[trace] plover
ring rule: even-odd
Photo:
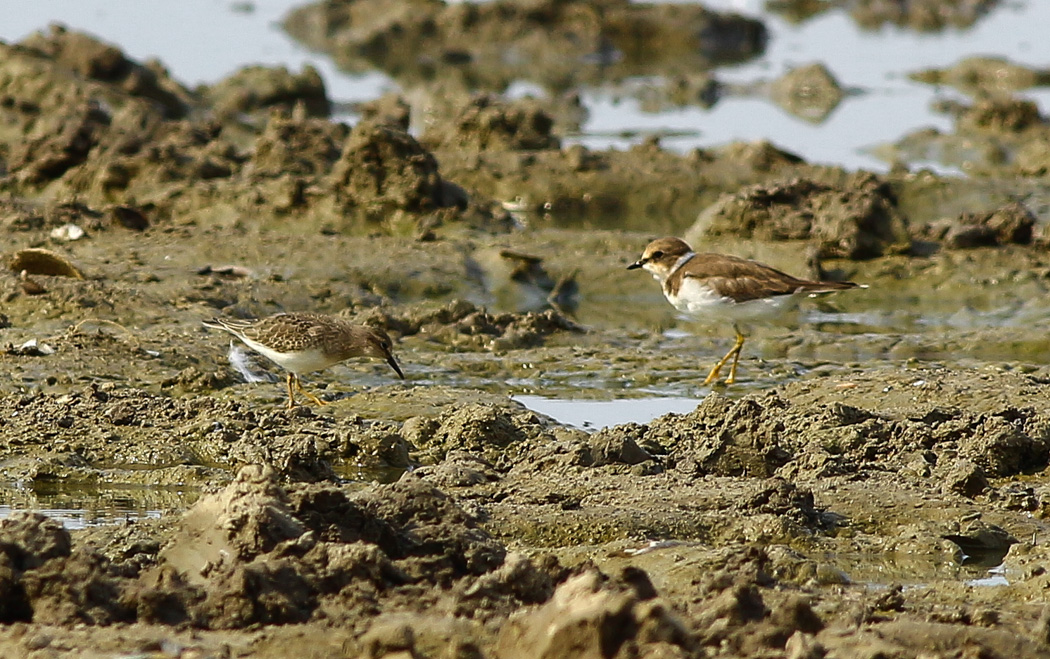
[[[703,384],[707,385],[716,381],[726,363],[732,359],[729,375],[725,380],[726,385],[734,383],[740,354],[745,338],[740,325],[769,319],[788,311],[800,295],[811,295],[862,287],[852,282],[813,281],[797,278],[756,261],[715,253],[697,253],[683,240],[673,237],[656,239],[646,247],[641,258],[630,265],[628,269],[644,268],[660,282],[666,299],[679,311],[695,316],[729,320],[736,331],[736,342],[727,354],[713,366]]]
[[[373,357],[385,360],[403,380],[404,375],[391,351],[392,344],[388,336],[381,330],[352,323],[337,317],[311,313],[281,313],[261,319],[247,320],[215,318],[202,323],[207,327],[224,330],[244,342],[248,347],[269,359],[287,371],[288,407],[293,408],[295,404],[293,385],[318,406],[326,403],[304,389],[299,379],[300,374],[317,371],[354,357]]]

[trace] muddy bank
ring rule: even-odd
[[[1045,656],[1045,619],[1038,595],[1046,585],[1041,534],[1046,489],[1022,476],[1044,468],[1050,421],[1045,404],[1017,405],[1046,398],[1044,378],[986,373],[980,386],[1000,394],[995,400],[972,397],[973,378],[947,369],[907,373],[878,372],[838,381],[813,380],[736,400],[714,395],[692,413],[586,433],[557,431],[538,418],[482,406],[435,419],[439,429],[456,415],[490,415],[490,421],[428,431],[415,422],[414,442],[457,441],[438,461],[387,485],[301,484],[269,467],[245,467],[226,488],[204,496],[181,517],[71,534],[43,517],[19,514],[0,523],[0,544],[6,564],[4,621],[0,642],[15,652],[87,642],[111,652],[149,648],[151,643],[213,653],[250,644],[256,656],[279,656],[299,640],[325,630],[313,656],[410,651],[424,657],[469,651],[475,656],[561,656],[569,644],[583,652],[614,647],[613,657],[660,651],[675,656],[703,656],[711,651],[794,656],[803,647],[829,656],[851,656],[874,647],[913,657],[932,642],[978,648],[986,656]],[[1002,559],[1011,585],[973,589],[958,544],[975,556],[973,542]],[[871,587],[872,570],[908,589]],[[238,634],[232,632],[260,625],[269,631]],[[917,401],[917,386],[936,393]]]
[[[707,206],[744,185],[805,179],[835,189],[851,187],[853,174],[837,168],[815,167],[769,144],[737,144],[680,155],[661,149],[656,141],[625,151],[592,152],[583,147],[560,148],[550,113],[534,102],[510,102],[454,93],[431,114],[419,141],[383,113],[350,128],[315,117],[325,93],[309,70],[293,81],[284,69],[250,69],[201,92],[188,92],[161,72],[151,73],[154,87],[128,85],[120,75],[146,78],[124,57],[112,73],[98,65],[83,75],[61,55],[82,50],[103,63],[116,56],[105,45],[78,33],[56,30],[21,45],[5,46],[2,70],[8,99],[0,110],[8,127],[2,188],[9,197],[66,201],[74,195],[92,227],[142,227],[150,224],[220,226],[251,216],[254,225],[309,227],[309,232],[410,235],[424,240],[462,228],[504,232],[519,226],[598,224],[673,233],[692,223]],[[899,172],[888,176],[904,218],[918,225],[968,210],[990,210],[1032,190],[1024,180],[978,187],[957,179]],[[60,228],[66,220],[31,204],[10,209],[10,228]],[[178,106],[157,104],[155,88],[177,90]],[[250,82],[258,95],[246,99],[243,86]],[[47,80],[45,87],[27,86],[25,80]],[[1025,150],[1036,149],[1040,141],[1027,139]],[[224,107],[236,107],[239,114],[232,120]]]

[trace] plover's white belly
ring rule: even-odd
[[[318,349],[310,349],[302,351],[283,353],[277,352],[262,344],[248,339],[243,339],[247,345],[283,368],[296,374],[307,373],[323,369],[335,364],[338,360]]]
[[[668,300],[677,310],[702,320],[725,321],[746,323],[774,318],[786,312],[796,305],[798,301],[796,295],[783,295],[740,302],[721,295],[696,280],[686,279],[682,284],[677,295],[665,294]]]

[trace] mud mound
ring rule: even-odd
[[[28,572],[22,576],[21,583],[32,613],[31,619],[37,623],[59,625],[87,624],[92,625],[104,625],[135,620],[135,611],[123,598],[123,576],[114,570],[108,560],[93,551],[77,549],[66,557],[61,557],[47,562],[39,568]]]
[[[751,396],[735,401],[711,395],[692,414],[665,416],[647,425],[605,430],[598,434],[625,432],[641,445],[658,445],[667,453],[669,466],[695,474],[762,477],[774,475],[805,481],[836,475],[874,473],[889,469],[908,469],[919,477],[939,482],[949,470],[958,468],[960,460],[972,462],[978,475],[1000,478],[1046,467],[1050,438],[1050,416],[1030,409],[1007,406],[989,413],[975,413],[953,408],[935,408],[920,417],[894,418],[839,403],[814,407],[794,404],[774,393],[761,397]]]
[[[451,119],[446,126],[436,122],[429,124],[421,139],[433,149],[450,148],[468,149],[472,151],[492,150],[527,150],[556,149],[560,147],[560,140],[550,133],[554,123],[552,117],[535,102],[525,101],[505,102],[492,95],[478,95],[469,99],[464,106],[453,110]]]
[[[773,650],[784,650],[792,638],[798,636],[811,638],[825,627],[825,623],[801,593],[788,591],[776,592],[777,580],[771,576],[774,564],[766,550],[750,546],[737,553],[728,554],[709,568],[707,573],[697,588],[698,594],[686,615],[691,627],[698,629],[698,643],[707,647],[730,648],[740,656],[760,656]]]
[[[513,657],[526,656],[544,659],[568,659],[581,656],[646,656],[646,652],[662,653],[658,656],[682,656],[683,651],[695,651],[697,645],[695,639],[665,603],[655,600],[656,593],[644,572],[639,570],[631,574],[635,583],[606,580],[598,571],[589,571],[570,578],[558,587],[548,603],[527,615],[513,618],[501,631],[495,652],[496,657]]]
[[[359,616],[373,616],[380,599],[421,612],[447,589],[469,598],[483,590],[491,602],[481,610],[504,607],[516,601],[543,601],[552,588],[547,569],[520,558],[505,564],[505,549],[477,527],[476,522],[447,496],[410,476],[395,484],[370,488],[353,494],[335,486],[279,487],[271,470],[246,467],[226,490],[201,499],[186,515],[160,554],[160,567],[185,577],[187,614],[208,627],[237,628],[252,624],[302,622],[318,615],[354,622]],[[413,605],[425,584],[439,589]],[[521,578],[520,583],[506,578],[511,574]],[[207,593],[197,604],[197,592]],[[484,585],[474,579],[487,575]]]
[[[128,60],[119,50],[86,35],[57,30],[49,37],[33,37],[25,48],[0,45],[0,77],[7,101],[0,107],[2,120],[25,129],[0,146],[9,174],[0,185],[5,192],[31,196],[47,188],[61,199],[71,195],[96,208],[134,198],[157,220],[189,217],[229,208],[260,221],[293,213],[337,230],[386,228],[390,232],[418,231],[421,235],[446,222],[465,222],[491,230],[510,228],[506,215],[494,215],[486,203],[471,205],[465,190],[441,178],[435,157],[406,132],[363,122],[348,135],[337,125],[320,126],[307,115],[326,115],[329,105],[321,78],[311,68],[296,76],[280,68],[250,67],[195,95],[180,89],[176,96],[165,96],[166,87],[152,71]],[[275,110],[262,130],[240,121],[244,112]],[[190,112],[189,107],[208,107],[208,120]],[[86,71],[70,71],[73,63]]]
[[[289,479],[311,481],[334,478],[333,464],[349,459],[364,468],[407,467],[407,446],[390,424],[367,422],[357,417],[338,419],[331,416],[316,416],[307,408],[268,410],[207,397],[173,398],[106,386],[92,386],[76,392],[59,395],[48,394],[0,399],[0,454],[6,461],[4,469],[8,477],[31,480],[64,480],[138,482],[146,465],[149,482],[195,483],[212,478],[225,479],[224,470],[206,465],[268,464]],[[41,447],[37,460],[23,460],[27,446]]]
[[[939,241],[947,248],[961,249],[1012,244],[1028,244],[1032,242],[1036,219],[1032,212],[1023,204],[1015,202],[997,209],[982,213],[964,213],[959,218],[943,220],[919,227],[914,233],[915,239]]]
[[[331,174],[331,181],[334,188],[343,192],[346,203],[358,206],[373,206],[376,216],[391,210],[430,211],[445,205],[442,195],[442,183],[436,159],[409,134],[386,126],[359,125],[351,133],[342,153]]]
[[[545,436],[544,427],[534,413],[527,411],[513,413],[506,409],[487,405],[474,404],[447,410],[437,417],[416,417],[405,422],[405,437],[412,443],[434,456],[444,456],[448,451],[459,450],[473,452],[490,461],[497,461],[509,446],[534,436]]]
[[[961,108],[957,116],[956,128],[960,133],[975,134],[1000,134],[1023,133],[1033,128],[1046,127],[1047,121],[1040,113],[1038,104],[1032,101],[1008,96],[997,96],[989,98],[980,98],[971,105]]]
[[[311,66],[307,65],[301,74],[295,74],[282,67],[247,66],[204,90],[205,101],[211,105],[219,117],[231,120],[241,113],[249,113],[261,110],[280,109],[288,114],[299,104],[310,117],[328,117],[331,107],[321,75]]]
[[[153,186],[182,178],[214,179],[227,176],[238,167],[238,157],[229,143],[217,139],[217,130],[204,123],[182,123],[198,100],[169,79],[166,74],[132,62],[117,49],[86,35],[56,28],[48,35],[31,36],[22,47],[0,46],[4,52],[0,73],[9,101],[0,111],[7,122],[28,127],[10,146],[9,172],[14,176],[6,185],[28,194],[46,187],[83,195],[87,203],[102,205],[113,201],[120,190],[135,189],[139,198],[154,197]],[[144,193],[148,186],[153,194]]]
[[[770,84],[770,96],[780,107],[797,116],[812,123],[822,123],[839,104],[845,95],[845,91],[829,70],[820,62],[794,68]]]
[[[923,0],[908,2],[886,2],[882,0],[863,0],[851,6],[850,14],[860,26],[870,29],[879,29],[887,23],[920,31],[937,31],[949,28],[964,28],[972,25],[982,16],[999,4],[999,0],[975,0],[963,2],[956,0]]]
[[[269,118],[262,133],[257,139],[248,165],[249,175],[258,177],[319,176],[326,174],[338,159],[343,145],[349,133],[344,125],[322,120],[300,118],[281,113],[273,113]],[[305,202],[300,193],[299,203]]]
[[[23,571],[39,567],[50,559],[69,556],[71,552],[71,537],[61,524],[36,513],[16,513],[0,522],[0,549],[6,557],[8,565],[17,570]]]
[[[271,471],[256,467],[244,469],[227,489],[202,498],[181,520],[160,551],[156,563],[139,570],[119,566],[91,547],[72,547],[70,536],[60,525],[37,514],[16,515],[0,523],[0,588],[4,589],[3,621],[28,620],[53,624],[84,623],[94,625],[136,620],[173,624],[185,622],[212,628],[240,628],[250,624],[302,622],[323,611],[350,621],[375,611],[363,603],[389,597],[422,612],[423,600],[411,605],[422,585],[459,589],[460,597],[474,598],[482,591],[492,601],[481,609],[546,600],[553,588],[550,573],[559,569],[551,565],[541,568],[520,557],[505,564],[505,550],[445,495],[415,479],[352,494],[335,486],[281,489]],[[466,587],[481,575],[488,575],[486,582]]]
[[[318,213],[327,214],[331,226],[347,228],[347,220],[367,226],[382,227],[393,233],[413,232],[420,237],[432,237],[432,229],[453,220],[492,230],[510,229],[510,218],[504,214],[494,214],[490,205],[474,203],[462,188],[441,178],[436,158],[407,132],[386,124],[360,122],[352,130],[331,173],[321,184],[333,194],[323,202]]]
[[[1043,176],[1048,171],[1050,136],[1050,121],[1031,100],[1002,93],[979,94],[972,103],[944,102],[937,108],[954,119],[954,132],[944,132],[933,129],[921,129],[913,131],[896,142],[887,153],[899,158],[926,157],[979,174],[991,176],[1016,175]],[[981,202],[972,201],[962,209],[968,211]],[[1012,197],[999,197],[1001,203],[1010,201]]]
[[[562,658],[585,656],[659,656],[673,657],[702,656],[711,652],[731,652],[736,656],[777,656],[791,645],[816,644],[814,637],[828,626],[803,594],[784,588],[771,575],[772,561],[763,549],[744,548],[706,566],[703,575],[687,586],[692,599],[686,607],[671,607],[643,570],[629,565],[615,578],[589,569],[562,582],[547,603],[525,615],[512,618],[499,635],[495,655],[499,657],[521,656],[521,650],[527,650],[527,656]]]
[[[191,94],[168,76],[167,72],[158,66],[152,67],[142,65],[127,58],[121,50],[84,33],[69,30],[59,25],[52,25],[47,33],[35,33],[19,44],[52,60],[60,67],[74,72],[88,79],[105,83],[132,97],[144,99],[159,104],[167,119],[179,119],[187,115],[193,102]]]
[[[841,185],[832,186],[809,179],[795,179],[784,183],[754,185],[735,194],[726,194],[716,203],[702,212],[685,236],[695,244],[701,244],[703,236],[729,235],[766,240],[809,240],[816,244],[820,257],[833,258],[865,259],[908,250],[910,246],[906,219],[897,208],[896,200],[888,184],[871,174],[862,173],[849,176]]]
[[[131,619],[130,611],[118,602],[119,592],[117,581],[107,570],[107,561],[89,549],[73,551],[70,534],[58,523],[36,513],[18,513],[0,522],[0,590],[3,594],[0,617],[5,622],[32,620],[54,624],[72,624],[77,622],[104,624]]]
[[[1012,62],[1003,57],[976,56],[964,58],[949,66],[942,68],[931,68],[918,71],[909,75],[911,79],[928,84],[949,85],[974,97],[978,97],[987,94],[1003,94],[1045,84],[1050,81],[1050,72],[1046,69],[1032,68]]]

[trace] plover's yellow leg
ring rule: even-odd
[[[733,360],[728,378],[725,380],[726,384],[734,384],[740,353],[746,337],[736,328],[736,343],[734,347],[731,351],[733,355]]]
[[[702,384],[704,385],[708,385],[716,382],[720,374],[721,370],[732,356],[736,347],[730,351],[714,365],[705,379]]]
[[[303,387],[297,375],[294,380],[299,391],[309,398],[313,403],[319,406],[323,406],[328,403],[312,394]]]
[[[740,353],[746,337],[735,326],[736,336],[736,343],[719,362],[715,364],[702,384],[707,385],[711,384],[717,380],[722,368],[733,358],[729,376],[725,381],[726,384],[733,384],[735,380],[736,371]]]
[[[293,389],[292,384],[294,378],[297,382],[297,377],[292,373],[288,371],[286,379],[288,394],[289,397],[287,406],[289,410],[295,408],[295,402]]]

